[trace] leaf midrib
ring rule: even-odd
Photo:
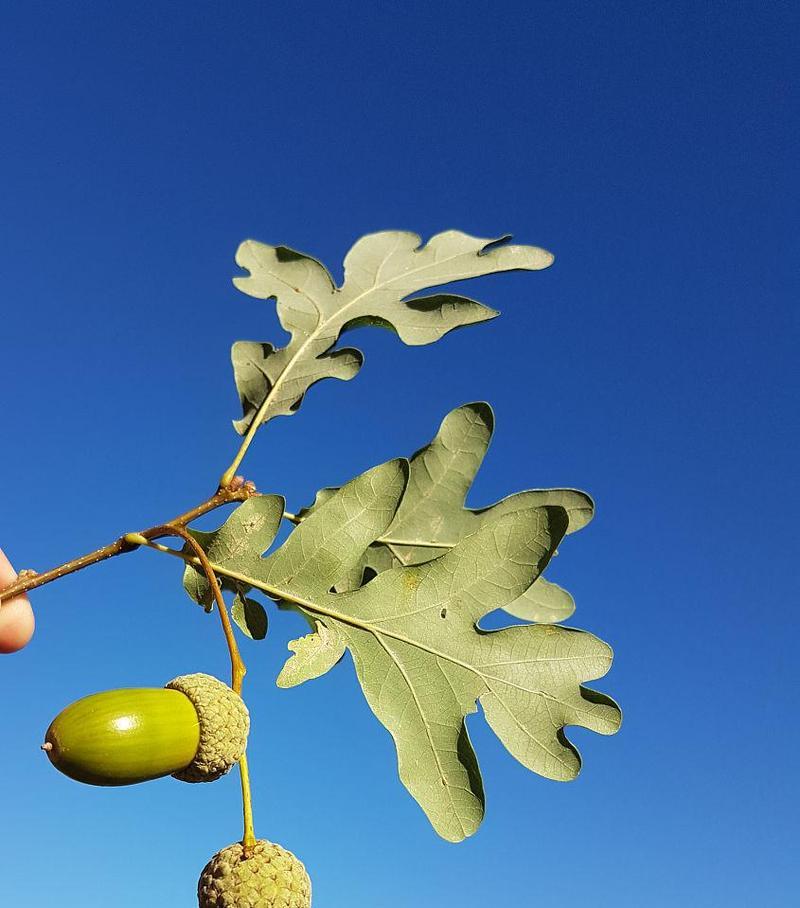
[[[211,566],[214,572],[257,588],[268,594],[272,598],[291,602],[315,614],[323,616],[366,632],[376,637],[382,635],[426,652],[432,656],[441,658],[470,672],[479,678],[489,687],[488,681],[494,681],[530,694],[535,694],[559,703],[563,702],[545,690],[527,688],[513,683],[505,678],[486,674],[477,667],[419,641],[398,632],[383,628],[379,629],[369,623],[303,598],[292,593],[239,572],[233,571],[212,562]],[[557,661],[572,661],[575,657],[560,657],[557,659],[523,660],[527,662],[545,663]],[[197,559],[189,559],[194,563]]]
[[[572,710],[576,709],[575,704],[568,704],[544,690],[527,688],[515,684],[507,679],[485,674],[476,667],[396,632],[387,630],[377,631],[368,623],[325,607],[291,594],[241,573],[227,569],[220,565],[210,563],[214,572],[260,589],[272,597],[289,601],[313,613],[327,617],[349,626],[364,630],[376,638],[382,635],[422,650],[433,656],[459,666],[475,675],[483,681],[487,691],[492,693],[500,703],[505,711],[514,718],[513,712],[503,698],[492,686],[490,682],[494,681],[529,694],[539,695],[547,701],[555,702]],[[191,563],[199,565],[198,558],[187,558],[184,553],[176,551],[170,553]],[[534,662],[571,661],[573,657],[563,657],[556,660],[524,660]],[[539,743],[537,739],[526,731],[527,735]]]

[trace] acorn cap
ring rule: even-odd
[[[245,750],[249,728],[249,713],[241,697],[225,684],[212,676],[201,673],[179,676],[166,684],[165,688],[179,691],[189,698],[196,709],[200,727],[200,741],[195,757],[189,765],[180,771],[173,773],[173,777],[186,782],[207,782],[216,780],[226,773],[238,762]]]
[[[236,843],[222,850],[211,859],[202,872],[198,885],[199,908],[311,908],[311,883],[303,864],[290,852],[275,844],[260,839],[255,845],[250,856],[245,858],[242,843]]]

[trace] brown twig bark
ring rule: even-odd
[[[125,537],[132,534],[126,534],[107,546],[81,556],[43,573],[24,572],[14,584],[0,591],[0,606],[4,601],[15,597],[85,568],[121,554],[134,550],[138,546]],[[166,523],[143,530],[139,535],[147,539],[156,538],[164,527],[184,527],[192,521],[213,510],[228,503],[245,501],[256,493],[251,483],[245,483],[237,488],[220,489],[210,498],[195,507]]]

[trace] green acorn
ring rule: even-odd
[[[249,714],[242,700],[231,688],[212,676],[198,673],[175,678],[162,689],[144,688],[111,690],[88,696],[66,707],[53,721],[47,731],[43,747],[54,766],[70,778],[93,785],[112,786],[133,784],[170,775],[187,782],[211,782],[228,772],[244,753],[249,729]]]
[[[304,866],[292,853],[275,844],[259,839],[249,855],[245,857],[243,845],[237,842],[217,853],[205,867],[198,882],[198,896],[199,908],[311,908],[311,883]]]

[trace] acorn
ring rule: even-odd
[[[242,843],[235,843],[216,854],[203,870],[198,885],[199,908],[311,908],[311,882],[303,864],[290,852],[278,845],[259,839],[246,854]]]
[[[212,782],[228,772],[244,753],[249,729],[249,714],[243,701],[231,688],[210,675],[198,673],[175,678],[163,688],[141,688],[110,690],[82,698],[64,709],[49,726],[42,748],[57,769],[74,780],[98,786],[117,786],[133,784],[170,775],[185,782]]]

